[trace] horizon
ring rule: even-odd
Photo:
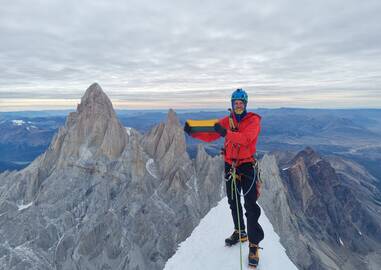
[[[271,108],[291,107],[300,108],[353,109],[381,108],[381,38],[378,34],[381,30],[381,1],[372,0],[362,3],[352,0],[310,2],[307,6],[303,1],[282,0],[269,3],[261,0],[239,3],[229,0],[207,2],[201,6],[193,1],[174,2],[166,0],[159,3],[150,0],[134,1],[75,1],[43,0],[37,3],[12,2],[0,9],[0,33],[2,40],[0,47],[0,111],[63,109],[74,108],[87,87],[94,81],[99,81],[117,109],[162,109],[172,107],[177,109],[222,108],[229,106],[231,92],[238,88],[244,88],[249,94],[249,106]]]
[[[185,108],[179,109],[173,108],[151,109],[144,109],[146,108],[139,109],[117,108],[113,108],[117,112],[121,112],[125,111],[132,112],[158,112],[162,113],[172,109],[176,112],[186,113],[187,112],[203,112],[201,111],[210,112],[225,112],[229,108]],[[309,110],[342,111],[371,110],[380,111],[381,108],[317,108],[295,107],[284,107],[274,108],[258,107],[256,108],[248,108],[247,111],[266,110]],[[37,112],[46,113],[53,113],[55,112],[60,113],[71,112],[76,111],[76,105],[74,108],[54,109],[37,109],[33,110],[33,109],[20,110],[2,111],[0,109],[0,114],[15,113],[39,113]]]

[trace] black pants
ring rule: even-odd
[[[261,212],[260,206],[256,203],[257,199],[256,186],[255,171],[251,163],[242,163],[236,170],[236,175],[239,175],[240,179],[236,181],[237,186],[238,210],[238,214],[237,212],[236,197],[234,193],[234,186],[232,186],[232,179],[230,176],[231,165],[225,162],[225,169],[226,187],[228,202],[230,207],[235,229],[238,230],[238,218],[239,216],[241,230],[245,230],[245,224],[243,219],[243,215],[241,203],[241,189],[244,196],[245,213],[247,220],[247,229],[248,237],[250,242],[258,245],[260,241],[264,239],[264,233],[262,228],[258,222]]]

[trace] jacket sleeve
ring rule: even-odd
[[[249,125],[242,131],[234,132],[228,129],[227,128],[227,133],[226,138],[229,142],[239,144],[245,146],[246,146],[252,143],[258,137],[260,130],[260,118],[256,117],[255,117]]]

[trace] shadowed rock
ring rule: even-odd
[[[345,161],[337,157],[333,159],[335,167],[326,159],[318,155],[313,149],[308,147],[294,156],[289,157],[287,162],[285,156],[277,154],[281,158],[282,170],[280,171],[275,156],[265,155],[261,162],[264,181],[264,189],[260,201],[274,227],[293,262],[301,269],[359,269],[372,269],[380,262],[381,232],[380,204],[372,198],[381,196],[373,185],[374,181],[371,176],[352,162]]]

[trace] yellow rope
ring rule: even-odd
[[[242,249],[241,234],[241,230],[239,213],[238,200],[237,191],[236,174],[236,170],[234,162],[232,165],[232,186],[233,184],[232,192],[236,193],[235,194],[236,205],[237,211],[238,228],[240,247],[240,270],[242,270]]]

